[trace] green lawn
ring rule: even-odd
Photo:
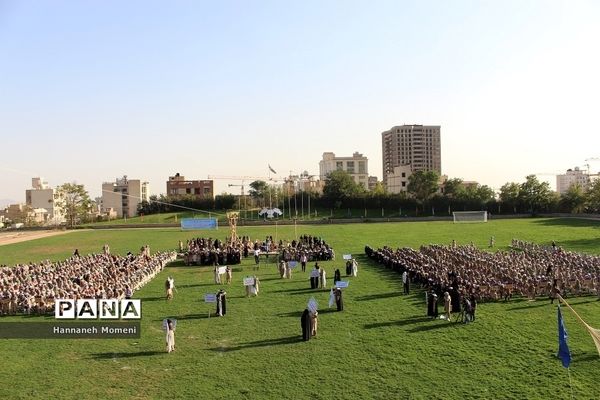
[[[444,222],[299,226],[297,232],[323,236],[336,249],[337,261],[323,263],[331,279],[334,268],[342,268],[341,254],[351,253],[359,257],[359,274],[345,291],[345,311],[338,313],[327,310],[328,291],[310,291],[307,273],[296,272],[291,280],[280,280],[273,265],[260,266],[261,296],[247,299],[241,281],[246,274],[253,273],[253,259],[234,268],[234,283],[228,290],[228,313],[224,318],[206,317],[214,306],[201,302],[204,294],[218,291],[207,268],[188,267],[175,263],[134,296],[143,299],[142,339],[133,340],[0,340],[0,350],[4,357],[0,369],[0,398],[147,399],[185,398],[194,399],[460,399],[571,399],[568,373],[554,356],[557,349],[556,308],[543,299],[532,303],[518,298],[506,303],[480,304],[476,323],[465,325],[425,319],[424,293],[415,287],[410,296],[401,296],[401,277],[368,261],[363,255],[364,244],[376,247],[385,245],[417,247],[425,243],[471,243],[485,248],[492,234],[499,248],[506,249],[512,237],[547,244],[553,240],[567,249],[600,254],[600,223],[577,220],[528,219],[492,221],[486,224],[455,224]],[[109,242],[112,252],[123,253],[149,243],[152,250],[176,248],[178,240],[200,235],[226,237],[227,229],[215,231],[182,232],[176,229],[157,229],[84,231],[0,247],[0,264],[64,258],[77,247],[82,254],[100,251],[103,244]],[[600,399],[597,381],[600,359],[591,338],[569,311],[564,310],[573,360],[570,371],[574,399]],[[319,301],[319,337],[309,342],[300,342],[299,315],[312,295]],[[571,304],[592,326],[600,327],[600,302],[591,296],[571,300]],[[294,226],[239,228],[239,234],[259,238],[269,235],[290,239],[294,237]],[[178,319],[176,336],[177,352],[166,354],[161,320],[169,316]],[[163,284],[167,275],[173,275],[178,290],[172,303],[163,300]],[[9,317],[0,320],[38,321],[41,317]]]

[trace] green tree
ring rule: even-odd
[[[407,190],[422,206],[433,194],[437,192],[438,188],[439,175],[434,171],[418,171],[410,175]]]
[[[463,180],[459,178],[453,178],[445,181],[443,185],[443,191],[445,196],[451,199],[458,198],[462,195],[460,194],[464,191],[464,187]]]
[[[600,179],[593,182],[590,186],[586,194],[586,200],[587,210],[593,213],[600,213]]]
[[[344,171],[340,170],[337,170],[332,172],[327,176],[323,190],[323,195],[328,198],[331,199],[341,200],[354,197],[365,192],[363,187],[355,182],[351,175]]]
[[[520,189],[519,196],[521,201],[526,204],[532,214],[543,209],[547,209],[549,205],[553,202],[554,198],[547,182],[540,182],[535,175],[530,175],[526,177],[526,181],[520,185]]]
[[[517,205],[519,201],[520,195],[521,187],[518,183],[510,182],[511,183],[506,183],[500,188],[500,192],[499,197],[503,205],[508,208],[512,209],[512,213],[517,213]]]
[[[371,194],[375,196],[382,196],[386,194],[387,193],[385,187],[382,182],[380,182],[378,181],[373,189],[371,190]]]
[[[586,195],[580,185],[576,184],[570,186],[567,192],[561,196],[560,200],[561,208],[568,212],[573,213],[579,213],[583,212],[585,207],[586,201]]]
[[[221,210],[232,209],[235,205],[239,204],[234,195],[224,193],[215,196],[215,208]],[[241,202],[241,197],[240,200]]]
[[[265,181],[257,180],[250,183],[250,188],[249,193],[252,198],[259,201],[264,207],[265,201],[265,197],[268,197],[269,191],[269,185]]]
[[[56,200],[57,204],[63,211],[67,222],[67,226],[72,228],[73,227],[80,222],[86,219],[90,210],[91,202],[88,192],[85,190],[84,185],[80,185],[73,183],[66,183],[59,187],[58,188],[58,200]]]

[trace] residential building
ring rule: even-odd
[[[562,195],[568,191],[571,186],[575,185],[579,185],[583,190],[587,190],[588,187],[591,181],[590,176],[587,172],[580,170],[578,166],[573,169],[568,169],[565,174],[560,174],[556,176],[557,182],[557,192]]]
[[[126,218],[136,216],[139,203],[149,200],[149,183],[136,179],[128,179],[126,175],[121,178],[117,178],[114,182],[106,182],[102,184],[102,203],[101,212],[109,215],[115,215],[120,218]]]
[[[61,202],[60,194],[57,189],[51,188],[41,177],[32,178],[32,188],[26,190],[26,205],[33,209],[45,209],[46,213],[39,212],[37,217],[39,220],[39,215],[44,215],[44,221],[39,221],[39,223],[45,223],[49,225],[57,225],[64,222],[65,218]]]
[[[368,187],[368,158],[355,151],[351,157],[336,157],[333,152],[325,152],[322,159],[319,163],[319,173],[321,181],[325,181],[326,177],[333,171],[340,170],[347,172],[353,178],[356,183],[362,185],[367,191]]]
[[[167,186],[167,196],[176,196],[191,195],[199,199],[212,199],[214,196],[214,186],[212,180],[186,180],[184,176],[183,176],[176,172],[175,176],[170,176],[166,184]]]
[[[409,180],[409,178],[412,174],[411,165],[401,165],[399,166],[395,166],[392,171],[388,173],[385,183],[388,193],[397,194],[401,192],[407,192],[407,188]]]
[[[382,132],[382,151],[383,173],[383,182],[387,184],[388,174],[393,173],[395,167],[409,165],[412,172],[421,171],[435,171],[441,175],[441,153],[440,126],[412,125],[402,125],[400,126],[395,126],[389,130]]]

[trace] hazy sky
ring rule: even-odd
[[[206,179],[208,175],[266,176],[268,163],[281,175],[306,170],[317,175],[319,160],[325,150],[348,156],[357,150],[369,158],[369,174],[381,177],[381,132],[402,123],[441,125],[443,174],[497,187],[508,181],[522,182],[529,173],[554,173],[585,164],[587,158],[600,157],[599,107],[600,81],[600,1],[586,1],[286,1],[14,1],[0,0],[0,197],[23,201],[32,176],[43,176],[53,186],[72,181],[82,182],[94,197],[101,193],[101,183],[123,175],[150,181],[152,194],[165,192],[165,181],[176,172],[194,179]],[[228,189],[228,181],[216,181],[217,193]],[[591,170],[600,171],[600,162],[593,161]]]

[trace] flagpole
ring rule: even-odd
[[[571,397],[572,400],[574,399],[572,383],[571,379],[570,368],[567,368],[568,372],[569,380],[570,389]]]

